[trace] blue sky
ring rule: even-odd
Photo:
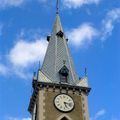
[[[60,15],[63,27],[67,37],[69,38],[69,45],[76,69],[77,72],[80,77],[84,76],[84,68],[87,67],[88,74],[89,80],[89,84],[92,89],[89,96],[89,106],[90,116],[91,120],[120,120],[120,102],[120,93],[119,95],[120,87],[120,32],[120,0],[63,0],[60,3]],[[1,0],[0,3],[0,120],[30,120],[30,115],[27,110],[32,89],[31,85],[32,79],[32,73],[38,69],[38,61],[40,60],[42,65],[42,63],[47,46],[46,36],[51,32],[53,23],[55,18],[55,1],[51,0]]]

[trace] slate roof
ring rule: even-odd
[[[38,77],[37,81],[40,82],[44,82],[51,83],[52,81],[43,74],[41,70],[38,70]]]
[[[77,86],[88,87],[88,77],[87,76],[83,76],[85,77],[81,78],[77,84]]]
[[[61,23],[60,18],[58,13],[56,16],[56,17],[53,27],[51,35],[48,46],[44,61],[41,69],[42,73],[46,76],[51,80],[52,80],[53,83],[58,83],[60,82],[59,71],[64,65],[69,69],[68,84],[76,85],[78,82],[78,78],[76,73],[74,67],[71,56],[69,50],[68,46],[63,29]],[[59,37],[57,33],[60,33],[60,35]],[[63,32],[63,37],[62,35]]]

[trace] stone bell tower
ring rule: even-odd
[[[47,41],[49,42],[47,50],[42,67],[38,69],[37,77],[36,75],[34,75],[33,80],[32,87],[33,85],[33,93],[31,97],[29,107],[28,109],[32,116],[32,120],[89,120],[88,107],[88,93],[90,92],[90,88],[88,86],[88,80],[87,75],[80,79],[79,78],[76,73],[74,67],[71,56],[70,55],[67,42],[68,40],[65,36],[61,23],[60,18],[58,11],[58,6],[57,9],[56,16],[52,31],[50,36],[47,36]]]

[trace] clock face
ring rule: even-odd
[[[74,102],[72,98],[68,95],[64,94],[59,94],[61,95],[57,95],[54,100],[55,107],[59,110],[63,112],[67,112],[71,111],[74,107]]]

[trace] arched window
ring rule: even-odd
[[[60,120],[69,120],[65,117],[64,117]]]
[[[68,115],[64,114],[60,115],[62,116],[59,116],[57,120],[72,120]]]

